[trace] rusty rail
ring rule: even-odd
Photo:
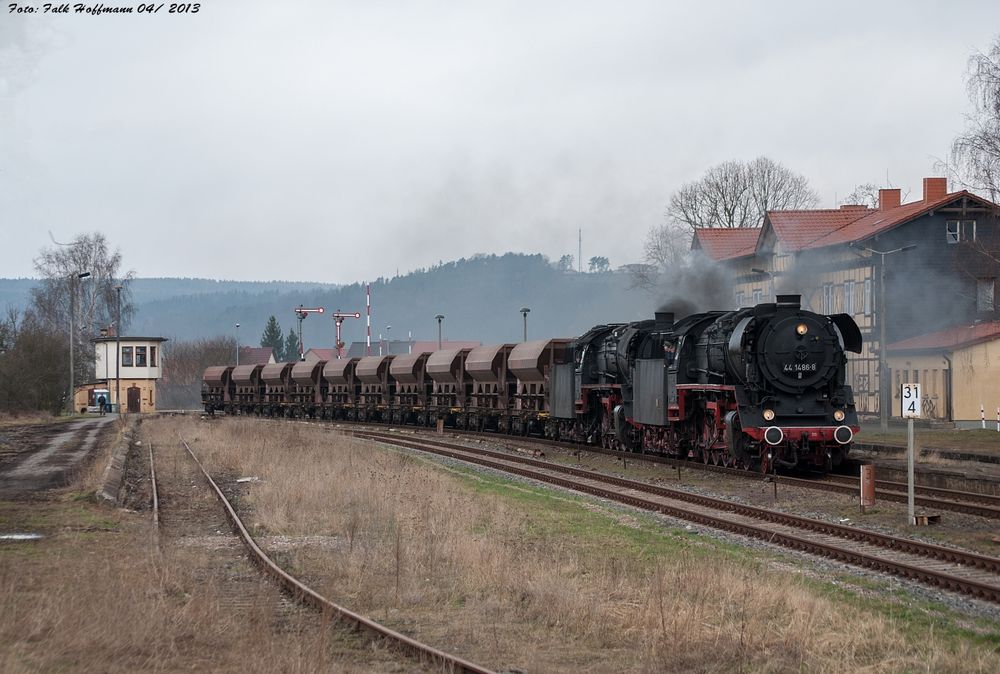
[[[320,610],[324,615],[334,616],[374,635],[392,642],[406,652],[422,660],[427,660],[448,671],[481,674],[491,674],[492,670],[432,647],[393,630],[337,604],[325,598],[279,567],[257,544],[229,501],[201,463],[187,442],[181,439],[183,445],[200,470],[222,504],[228,517],[256,563],[283,588],[299,601]]]

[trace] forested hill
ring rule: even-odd
[[[480,341],[484,343],[522,340],[522,307],[529,307],[528,323],[529,339],[550,336],[575,336],[597,323],[633,320],[652,316],[655,300],[641,290],[630,290],[630,275],[621,272],[583,273],[559,271],[542,255],[507,254],[502,256],[477,256],[392,278],[372,281],[372,338],[381,333],[395,339],[437,340],[436,314],[443,314],[444,339]],[[361,320],[345,320],[343,338],[348,342],[365,340],[365,291],[361,283],[345,286],[282,282],[249,283],[198,279],[143,279],[132,282],[137,314],[129,333],[183,340],[235,335],[235,323],[240,323],[239,337],[242,344],[257,345],[269,315],[276,316],[284,333],[297,324],[292,310],[299,305],[362,313]],[[330,348],[333,341],[333,321],[327,316],[310,316],[304,323],[304,346]],[[0,305],[24,306],[30,282],[23,280],[0,280]]]

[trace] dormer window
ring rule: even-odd
[[[976,241],[976,220],[970,220],[961,221],[957,220],[950,220],[946,222],[946,242],[949,244],[955,244],[961,241]]]

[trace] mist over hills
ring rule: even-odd
[[[529,306],[528,339],[579,335],[597,323],[635,320],[651,317],[656,300],[642,290],[630,289],[630,275],[622,272],[584,273],[558,271],[543,255],[505,254],[457,260],[389,279],[380,278],[371,282],[373,340],[381,334],[396,339],[437,340],[437,314],[444,314],[443,338],[488,343],[521,341],[523,328],[521,308]],[[365,340],[365,289],[361,283],[341,286],[299,282],[247,282],[198,279],[142,278],[132,282],[137,314],[128,333],[182,340],[235,335],[238,322],[240,343],[256,346],[269,316],[276,316],[285,334],[298,323],[292,310],[299,305],[362,313],[361,320],[348,319],[343,325],[343,339],[348,342]],[[334,322],[327,316],[312,315],[303,322],[303,340],[306,347],[330,348],[334,341]],[[9,306],[24,308],[33,279],[0,279],[0,311]]]

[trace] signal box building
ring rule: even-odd
[[[120,411],[132,413],[144,413],[154,411],[156,400],[156,383],[162,376],[163,361],[162,344],[168,339],[160,337],[124,337],[100,337],[92,340],[95,346],[95,376],[106,383],[111,404],[118,404],[117,394],[121,395]],[[121,348],[116,357],[116,348],[119,343]]]
[[[847,313],[853,317],[861,329],[864,340],[863,353],[849,357],[848,382],[854,389],[858,413],[879,415],[881,379],[879,369],[882,333],[887,344],[900,343],[955,327],[1000,320],[995,294],[1000,268],[1000,206],[968,191],[948,192],[946,178],[924,178],[921,199],[903,204],[900,189],[880,189],[878,206],[845,205],[841,208],[768,212],[760,229],[696,229],[691,248],[726,266],[733,275],[733,305],[740,307],[773,300],[777,293],[801,294],[803,307],[825,314]],[[936,368],[941,391],[946,379],[953,382],[953,405],[934,405],[933,418],[948,421],[964,418],[964,408],[957,405],[984,379],[964,380],[946,363]],[[892,357],[887,366],[901,371],[907,368]],[[992,360],[997,369],[991,376],[1000,376],[1000,361]],[[896,380],[891,370],[885,381],[890,385]],[[883,400],[892,401],[887,391]]]

